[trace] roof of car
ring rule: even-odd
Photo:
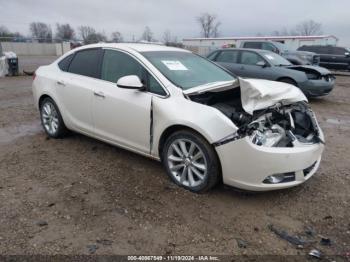
[[[184,49],[173,47],[171,47],[159,44],[139,43],[97,43],[99,44],[95,44],[85,45],[77,49],[95,48],[99,47],[106,48],[116,48],[120,49],[129,50],[131,49],[138,52],[159,51],[172,51],[187,52],[191,52],[189,51]]]
[[[216,51],[234,50],[241,51],[251,51],[259,53],[271,53],[271,51],[267,50],[259,49],[243,48],[223,48],[215,50]]]

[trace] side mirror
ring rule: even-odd
[[[267,67],[267,63],[263,61],[260,61],[255,64],[258,66],[260,66],[264,68],[265,67]]]
[[[121,77],[117,82],[117,86],[120,88],[131,89],[144,90],[144,86],[141,81],[139,77],[135,75],[129,75],[127,76]]]
[[[346,57],[350,57],[350,53],[348,52],[346,52],[345,55]]]

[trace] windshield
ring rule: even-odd
[[[290,62],[281,56],[277,54],[270,52],[267,53],[267,52],[262,54],[266,60],[267,59],[272,65],[277,66],[286,66],[293,65]]]
[[[169,51],[153,51],[151,52],[144,52],[142,53],[159,71],[173,83],[184,90],[203,85],[206,85],[220,82],[233,81],[236,79],[224,70],[207,60],[199,56],[189,52]]]
[[[274,43],[280,50],[284,51],[288,51],[288,49],[286,45],[282,43],[278,42],[274,42]]]

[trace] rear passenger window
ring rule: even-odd
[[[102,49],[89,49],[87,50],[78,51],[75,55],[69,67],[69,72],[81,75],[97,78],[99,78],[100,74],[100,62]]]
[[[217,62],[233,63],[237,63],[238,59],[238,51],[226,50],[228,51],[221,51],[221,52],[216,59]]]
[[[253,52],[249,52],[243,51],[241,57],[241,62],[242,64],[251,65],[255,65],[259,62],[261,61],[265,62],[262,57],[261,57],[257,54]]]
[[[346,51],[347,53],[346,49],[338,47],[333,47],[333,51],[332,53],[336,55],[345,55]]]
[[[75,54],[72,54],[66,57],[58,63],[58,66],[61,70],[66,72],[67,70],[68,72],[68,68],[72,59],[74,55]]]
[[[318,46],[318,50],[319,52],[317,53],[322,54],[330,54],[332,53],[330,49],[331,48],[329,48],[326,46],[320,46],[319,48]]]
[[[258,42],[247,42],[245,43],[244,44],[244,48],[258,49],[262,49],[262,43]]]

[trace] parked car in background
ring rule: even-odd
[[[333,88],[335,81],[335,77],[326,69],[318,66],[304,65],[292,65],[288,60],[277,54],[266,50],[246,49],[223,49],[215,51],[208,56],[209,59],[221,65],[236,75],[241,77],[250,78],[255,78],[264,79],[288,83],[300,88],[306,96],[311,97],[322,96],[330,93]]]
[[[285,44],[279,42],[269,41],[243,41],[245,42],[241,42],[240,48],[258,49],[267,50],[273,52],[282,56],[295,65],[319,65],[320,59],[319,55],[316,54],[316,53],[304,51],[295,51],[289,50]]]
[[[314,45],[312,46],[303,46],[298,49],[298,50],[305,51],[309,51],[314,52],[320,55],[320,65],[327,68],[331,69],[342,70],[349,70],[350,72],[350,49],[345,47],[329,46]]]
[[[68,129],[81,133],[161,161],[169,177],[177,184],[195,192],[201,192],[209,189],[220,181],[235,187],[256,191],[280,189],[298,185],[308,180],[318,169],[324,147],[323,134],[312,111],[307,103],[307,99],[299,89],[291,85],[270,81],[253,79],[249,80],[239,79],[214,63],[183,49],[147,44],[104,44],[103,43],[75,48],[50,65],[40,67],[37,71],[33,83],[33,91],[35,103],[39,110],[43,128],[49,137],[56,138],[64,136]]]

